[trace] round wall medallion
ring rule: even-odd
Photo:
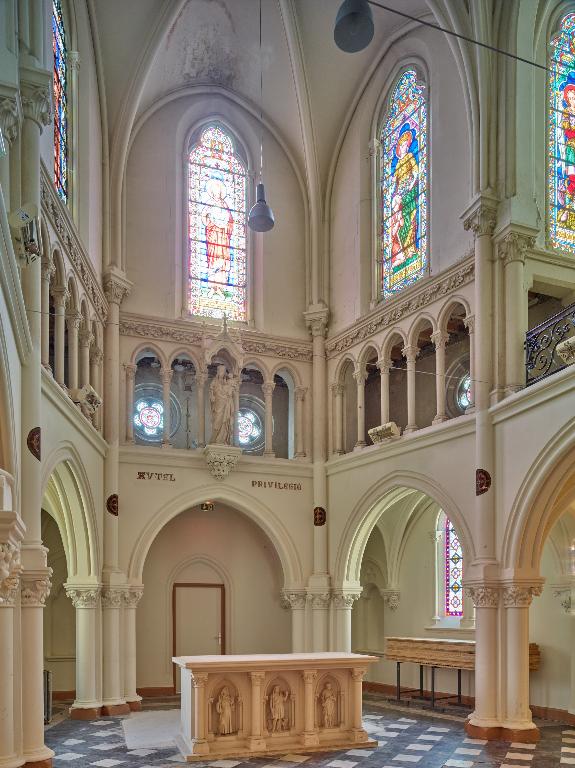
[[[109,513],[117,517],[119,513],[119,505],[118,494],[111,494],[108,498],[106,504],[106,508]]]
[[[34,427],[29,433],[27,439],[27,446],[33,456],[40,461],[41,459],[41,427]]]
[[[314,526],[321,526],[325,525],[327,517],[326,510],[322,507],[315,507],[313,511],[314,521]]]
[[[476,469],[476,496],[482,495],[488,491],[491,486],[491,477],[488,471],[483,469]]]

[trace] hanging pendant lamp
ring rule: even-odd
[[[358,52],[366,48],[370,43],[374,34],[374,25],[372,12],[368,0],[344,0],[338,11],[334,29],[334,39],[337,46],[345,52],[352,53]]]
[[[275,221],[273,211],[267,203],[265,197],[264,183],[262,178],[263,168],[263,75],[262,52],[262,4],[260,0],[259,9],[259,42],[260,64],[260,123],[261,127],[260,148],[260,167],[259,182],[256,189],[256,202],[252,207],[249,213],[248,220],[248,227],[252,230],[258,232],[267,232],[273,228]]]

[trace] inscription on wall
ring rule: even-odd
[[[302,491],[302,483],[293,483],[273,481],[258,480],[252,479],[251,483],[252,487],[262,488],[269,489],[286,490],[295,491]]]
[[[173,473],[165,473],[142,471],[137,471],[137,480],[153,480],[160,481],[175,482],[176,479]]]

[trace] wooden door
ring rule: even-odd
[[[224,584],[188,583],[175,583],[173,587],[172,601],[173,623],[173,656],[225,654],[225,597]],[[180,670],[174,666],[174,688],[177,693],[180,689]]]

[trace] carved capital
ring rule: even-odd
[[[123,596],[124,606],[127,608],[136,608],[143,594],[143,586],[131,586],[124,591]]]
[[[251,671],[248,673],[252,683],[252,686],[260,686],[264,683],[265,677],[265,672],[261,671]]]
[[[46,86],[22,84],[21,91],[21,97],[23,114],[25,119],[30,119],[37,123],[41,130],[46,126],[51,125],[52,115],[52,105],[50,89]]]
[[[473,334],[475,329],[475,316],[473,315],[468,315],[470,316],[466,316],[463,320],[464,325],[468,329],[469,335]]]
[[[542,589],[542,585],[508,584],[503,587],[503,603],[505,608],[528,608],[531,604],[533,597],[541,595]]]
[[[79,331],[83,318],[81,314],[77,311],[73,311],[67,315],[67,319],[68,329],[71,331]]]
[[[126,373],[126,377],[129,382],[133,382],[135,380],[135,376],[137,371],[137,366],[132,364],[125,364],[124,367]]]
[[[103,351],[99,348],[95,346],[92,346],[90,352],[90,359],[92,363],[99,366],[102,364],[104,356]]]
[[[113,587],[107,586],[102,588],[101,598],[102,600],[102,607],[106,609],[111,608],[118,608],[122,607],[124,600],[125,587]]]
[[[324,609],[328,609],[331,596],[329,592],[325,592],[321,593],[308,593],[308,599],[311,605],[312,609],[317,610]]]
[[[44,607],[52,586],[51,581],[52,569],[48,568],[40,571],[23,571],[21,578],[21,605],[27,607]]]
[[[208,674],[194,673],[192,676],[192,684],[194,688],[198,688],[203,687],[206,685],[208,678]]]
[[[275,383],[273,382],[266,382],[261,385],[262,392],[265,398],[271,397],[275,388]]]
[[[333,396],[337,397],[339,396],[343,396],[344,391],[344,387],[342,384],[336,383],[332,383],[330,386]]]
[[[359,598],[361,594],[361,591],[353,592],[336,591],[333,595],[333,604],[336,609],[351,609],[353,605]]]
[[[498,243],[498,251],[499,255],[502,260],[505,267],[512,262],[517,262],[524,263],[527,251],[533,248],[535,241],[535,237],[515,232],[510,232],[505,236],[503,240]]]
[[[361,682],[363,679],[366,672],[366,669],[354,668],[351,671],[351,676],[353,681],[356,682]]]
[[[436,530],[428,532],[429,537],[433,544],[436,544],[442,541],[443,537],[443,532],[440,530]]]
[[[400,599],[400,590],[392,588],[381,589],[380,592],[385,604],[390,610],[394,611],[399,607]]]
[[[401,349],[402,354],[406,359],[408,363],[414,363],[419,353],[419,348],[415,345],[406,345]]]
[[[283,590],[281,594],[282,607],[294,610],[301,610],[305,608],[306,602],[306,593],[303,591],[291,591]]]
[[[113,274],[109,274],[104,277],[104,292],[109,303],[120,305],[124,299],[130,292],[130,284],[125,280]]]
[[[52,290],[52,294],[54,301],[55,307],[59,309],[65,308],[70,298],[70,293],[66,288],[62,287],[54,287]]]
[[[43,280],[49,283],[51,282],[52,278],[56,271],[56,266],[50,258],[43,256],[41,260],[41,276]]]
[[[20,113],[17,98],[3,97],[0,100],[0,129],[4,138],[9,145],[12,144],[17,137],[20,124]]]
[[[86,329],[82,329],[79,334],[79,343],[80,347],[90,347],[95,339],[94,335],[90,331]]]
[[[0,543],[0,605],[11,607],[14,605],[19,585],[19,575],[21,570],[20,555],[20,544],[10,541]]]
[[[445,347],[449,339],[449,333],[445,331],[439,331],[441,330],[433,332],[430,337],[436,349],[441,347]]]
[[[173,370],[170,368],[160,368],[160,379],[162,383],[168,385],[171,381],[173,377]]]
[[[65,590],[67,595],[71,600],[75,609],[93,609],[98,605],[102,588],[98,585],[83,586],[73,585],[65,585]]]
[[[302,677],[305,684],[312,685],[315,681],[317,677],[317,670],[302,670]]]
[[[313,337],[320,337],[324,338],[327,330],[329,312],[326,307],[320,307],[322,308],[306,311],[304,315],[307,327]]]
[[[377,359],[376,365],[379,370],[381,375],[388,375],[390,371],[393,367],[393,361],[390,359],[382,359]]]
[[[476,608],[497,608],[499,601],[499,589],[500,588],[482,585],[477,585],[473,586],[465,587],[466,594],[472,599],[473,603]]]
[[[360,386],[364,385],[368,375],[365,367],[356,367],[353,373],[353,377],[357,385]]]
[[[78,51],[67,51],[67,63],[70,68],[75,71],[79,71],[81,64],[81,60],[80,55]]]
[[[496,224],[497,214],[496,207],[485,203],[481,202],[468,217],[464,219],[464,230],[473,232],[475,237],[487,235],[492,235]]]
[[[296,387],[294,391],[295,399],[298,402],[304,402],[306,395],[307,391],[307,387]]]

